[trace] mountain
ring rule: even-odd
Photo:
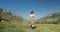
[[[56,22],[56,21],[60,22],[60,12],[58,12],[56,13],[50,14],[41,18],[36,21],[40,22]]]
[[[0,22],[1,20],[8,21],[14,20],[17,21],[24,21],[23,17],[19,16],[15,14],[12,14],[10,10],[5,9],[1,9],[0,7]]]

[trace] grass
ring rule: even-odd
[[[36,26],[36,28],[32,30],[31,29],[29,23],[25,22],[19,23],[19,21],[12,21],[8,22],[2,22],[4,23],[0,22],[0,32],[60,32],[60,25],[56,24],[35,24]]]
[[[48,24],[38,24],[35,26],[39,27],[34,30],[37,32],[39,31],[40,32],[60,32],[60,25]]]

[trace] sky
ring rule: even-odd
[[[33,11],[34,11],[35,15],[35,18],[38,19],[49,14],[55,13],[56,12],[60,12],[60,0],[0,0],[0,8],[5,9],[6,9],[10,10],[12,14],[15,14],[21,16],[25,19],[29,19],[30,12]]]

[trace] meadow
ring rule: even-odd
[[[0,22],[0,32],[60,32],[60,24],[36,24],[35,23],[36,27],[35,29],[31,29],[30,25],[28,24],[30,23],[25,22],[19,23],[19,21],[12,21],[6,22],[7,21],[3,22]]]

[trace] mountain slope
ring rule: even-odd
[[[55,13],[51,14],[50,14],[40,19],[38,19],[38,22],[45,22],[43,23],[47,22],[51,23],[49,22],[53,23],[51,22],[56,23],[58,23],[56,22],[60,23],[60,12]]]

